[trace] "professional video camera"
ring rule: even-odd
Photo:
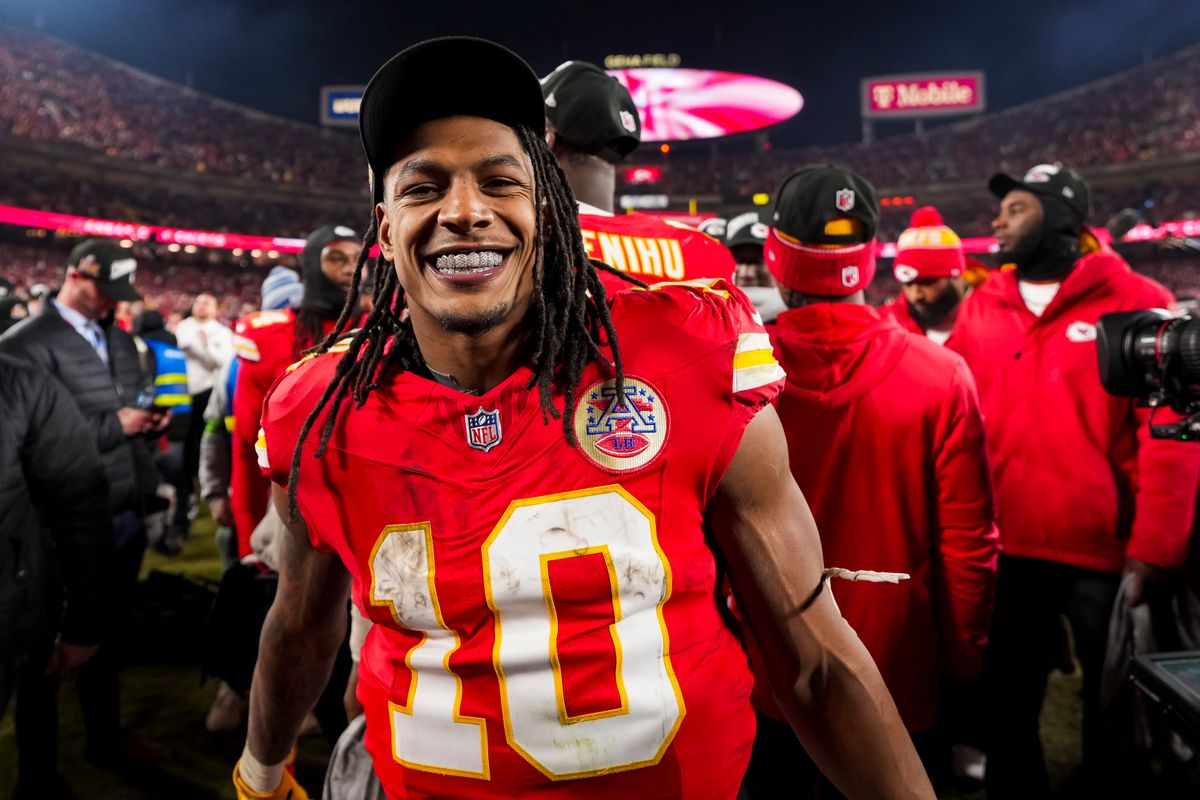
[[[1188,315],[1176,316],[1162,309],[1107,313],[1099,318],[1097,326],[1098,359],[1101,383],[1109,394],[1139,398],[1152,409],[1150,431],[1154,438],[1200,442],[1200,319]],[[1163,405],[1188,417],[1176,423],[1154,423],[1154,413]]]

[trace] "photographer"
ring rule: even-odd
[[[1016,267],[1001,270],[963,302],[951,347],[963,354],[977,380],[995,478],[1002,552],[986,668],[992,701],[987,776],[989,798],[1045,794],[1049,787],[1037,728],[1048,674],[1065,647],[1060,617],[1067,616],[1084,682],[1084,781],[1089,792],[1104,796],[1105,767],[1112,763],[1095,719],[1109,618],[1122,573],[1133,574],[1136,585],[1126,600],[1134,606],[1182,565],[1194,513],[1193,505],[1200,466],[1200,447],[1149,438],[1148,416],[1130,400],[1108,396],[1100,385],[1096,354],[1096,321],[1102,313],[1174,304],[1169,291],[1132,271],[1120,257],[1100,245],[1084,224],[1090,209],[1090,189],[1077,173],[1057,165],[1038,165],[1020,179],[999,173],[988,184],[1001,203],[993,227],[1002,260]]]

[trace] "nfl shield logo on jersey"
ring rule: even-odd
[[[633,114],[627,111],[620,111],[619,116],[623,128],[632,133],[637,132],[637,124]]]
[[[485,411],[481,406],[477,412],[465,417],[467,441],[470,447],[486,452],[501,442],[502,434],[499,411]]]
[[[845,287],[852,287],[858,284],[860,274],[858,266],[852,265],[841,268],[841,281]]]
[[[853,190],[849,188],[844,188],[837,191],[835,195],[835,205],[837,209],[844,212],[853,209],[855,204],[855,194]]]

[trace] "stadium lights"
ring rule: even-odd
[[[184,252],[189,254],[193,254],[197,252],[198,248],[194,245],[186,245],[184,248]]]
[[[231,252],[234,257],[240,257],[245,251],[241,248],[234,248]]]
[[[132,248],[133,244],[132,240],[128,239],[122,239],[119,241],[119,245],[124,248]]]
[[[176,243],[172,243],[167,246],[167,250],[170,252],[175,253],[179,252],[182,249],[180,245]]]
[[[258,258],[262,256],[262,251],[258,249],[253,249],[250,254],[252,258]]]
[[[768,193],[755,193],[751,198],[754,205],[759,206],[764,206],[769,204],[770,200]]]
[[[272,259],[275,259],[279,257],[279,252],[275,250],[271,250],[267,252],[267,256]]]

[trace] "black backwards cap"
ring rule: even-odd
[[[541,81],[545,105],[544,113],[557,135],[584,152],[601,157],[612,163],[619,162],[640,144],[641,124],[639,113],[628,90],[614,78],[595,65],[585,61],[566,61]]]
[[[866,242],[875,237],[879,216],[879,205],[875,188],[870,182],[853,171],[836,165],[823,164],[804,167],[785,178],[776,194],[773,210],[763,215],[767,225],[801,242],[812,245],[845,245]],[[860,232],[830,233],[826,227],[832,220],[845,218],[858,221],[862,227]]]
[[[764,248],[765,261],[772,274],[782,286],[810,295],[826,297],[847,296],[867,286],[874,276],[876,259],[874,242],[879,218],[879,204],[875,188],[869,181],[852,170],[835,165],[823,164],[801,168],[785,178],[775,195],[774,206],[763,221],[771,227]],[[847,220],[858,222],[856,231],[852,225],[843,225]]]
[[[372,178],[374,201],[382,199],[382,177],[392,162],[393,149],[399,140],[427,122],[452,116],[473,116],[489,119],[514,127],[523,125],[544,136],[545,128],[544,106],[539,78],[521,57],[502,45],[475,37],[443,37],[420,42],[398,53],[378,70],[365,88],[360,109],[360,132]]]

